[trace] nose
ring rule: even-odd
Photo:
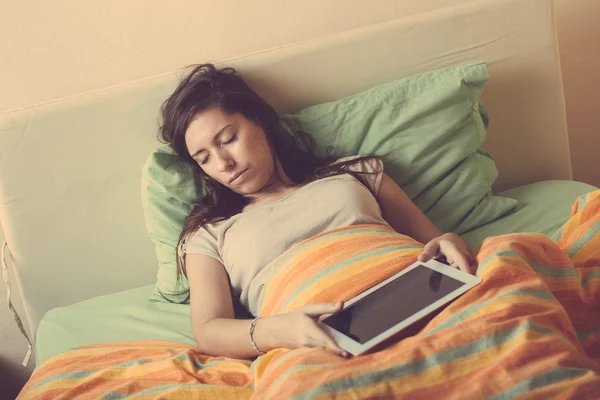
[[[232,168],[235,163],[234,162],[233,158],[229,155],[225,153],[216,156],[217,166],[218,171],[223,172],[224,172]]]

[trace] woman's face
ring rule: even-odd
[[[271,150],[262,128],[240,114],[228,114],[219,108],[213,108],[197,114],[189,125],[185,135],[185,139],[188,152],[200,166],[206,174],[216,181],[241,194],[248,195],[254,194],[271,182],[274,176],[274,165]]]

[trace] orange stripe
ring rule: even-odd
[[[311,290],[307,289],[302,295],[296,297],[288,306],[279,312],[287,312],[306,304],[344,300],[345,301],[349,300],[412,264],[416,259],[421,250],[405,251],[388,253],[377,257],[373,257],[366,262],[364,260],[348,266],[341,270],[333,272],[319,282],[315,282]]]
[[[265,291],[261,315],[266,316],[281,313],[283,306],[298,287],[305,283],[307,278],[315,275],[324,269],[364,253],[364,252],[389,247],[396,245],[401,246],[408,244],[419,244],[413,240],[403,235],[395,234],[391,236],[387,233],[376,233],[370,234],[363,233],[357,236],[347,237],[337,237],[322,243],[315,244],[316,249],[308,249],[298,255],[279,270],[276,275],[269,283],[270,290]],[[397,250],[414,254],[414,249]],[[358,293],[366,289],[362,288]],[[340,248],[345,249],[340,252]]]
[[[281,268],[273,279],[269,284],[277,288],[277,297],[283,302],[296,288],[304,283],[307,277],[312,276],[327,267],[364,253],[366,249],[373,250],[391,246],[396,240],[391,240],[380,233],[375,232],[371,234],[364,234],[343,240],[339,237],[334,237],[323,243],[317,243],[317,247],[323,247],[315,251],[312,248],[310,253],[300,253],[296,257]],[[282,305],[276,304],[268,309],[279,309]],[[343,246],[345,251],[341,252],[339,249],[339,246]]]

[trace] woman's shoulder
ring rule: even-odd
[[[237,215],[227,218],[205,223],[197,228],[188,235],[188,241],[196,240],[208,237],[215,238],[219,237],[219,232],[223,230],[228,228],[235,220]]]
[[[336,159],[329,163],[331,164],[328,165],[333,165],[351,161],[353,161],[357,160],[362,157],[365,157],[365,155],[351,155],[349,156],[344,156]]]
[[[383,162],[378,156],[366,155],[351,155],[339,158],[330,163],[329,166],[334,166],[340,164],[346,163],[350,171],[357,172],[379,172],[383,171]]]

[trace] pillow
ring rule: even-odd
[[[511,198],[493,195],[491,188],[498,174],[492,157],[479,147],[485,138],[488,121],[487,115],[480,100],[482,90],[489,77],[486,63],[437,70],[383,84],[360,93],[339,100],[310,107],[293,114],[280,117],[284,133],[290,135],[299,130],[309,133],[315,140],[315,152],[321,156],[333,154],[339,157],[360,154],[374,154],[383,158],[386,173],[397,182],[422,211],[443,231],[453,231],[461,234],[490,222],[516,209],[519,202]],[[174,294],[187,288],[187,281],[176,286],[176,246],[182,225],[194,202],[202,195],[202,186],[191,174],[192,169],[181,162],[170,146],[165,145],[151,154],[143,168],[142,187],[142,201],[148,231],[155,245],[159,266],[157,288],[149,300],[158,301],[171,300],[177,301],[183,298]]]
[[[177,255],[176,251],[179,237],[185,220],[193,208],[193,203],[197,202],[202,192],[202,183],[200,178],[195,178],[192,168],[189,164],[182,162],[170,145],[165,145],[153,151],[142,168],[142,205],[147,230],[155,246],[155,251],[158,262],[157,284],[155,289],[150,297],[150,301],[169,301],[182,302],[188,295],[179,293],[188,289],[187,281],[184,277],[177,283]]]
[[[340,156],[359,154],[374,154],[382,157],[386,172],[442,231],[453,231],[460,234],[490,222],[509,212],[514,211],[518,205],[517,200],[493,195],[491,187],[499,174],[491,155],[480,148],[488,126],[488,116],[480,100],[483,87],[489,78],[486,63],[441,69],[387,83],[337,101],[313,106],[282,118],[282,125],[290,132],[301,130],[315,137],[317,154],[323,156],[330,147]]]

